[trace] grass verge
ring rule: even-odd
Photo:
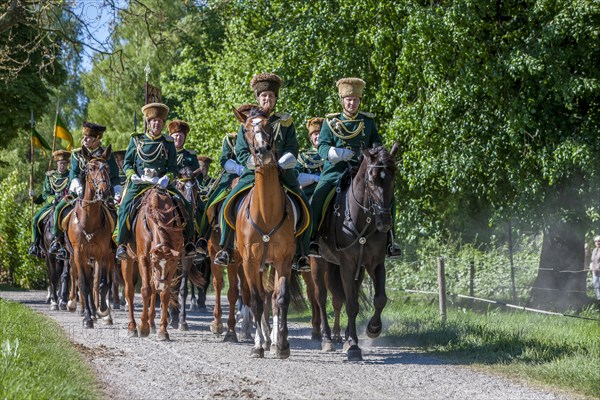
[[[0,298],[0,399],[55,399],[59,398],[80,399],[99,399],[101,393],[91,369],[73,347],[57,324],[18,303],[10,302]]]

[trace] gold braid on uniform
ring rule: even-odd
[[[143,151],[143,147],[144,143],[140,139],[136,143],[136,148],[138,157],[145,163],[151,163],[158,159],[161,154],[161,150],[164,154],[165,158],[167,158],[167,152],[163,141],[160,142],[155,150],[147,153]]]
[[[60,178],[57,178],[51,177],[50,181],[50,185],[53,192],[61,192],[66,188],[69,183],[69,181],[68,177],[66,177],[62,178],[62,183],[58,183],[60,179]]]
[[[324,163],[325,160],[319,157],[318,152],[313,150],[308,150],[300,155],[298,159],[298,163],[304,167],[308,169],[315,169],[321,167]]]
[[[183,151],[177,153],[177,159],[176,161],[177,165],[182,165],[183,160],[184,156]]]
[[[348,140],[352,139],[360,134],[364,129],[364,120],[342,120],[335,118],[329,119],[329,117],[326,121],[330,129],[335,136],[343,140]],[[356,129],[351,131],[346,127],[344,123],[350,123],[352,122],[359,122],[359,123]],[[344,130],[345,134],[340,131],[340,130]]]

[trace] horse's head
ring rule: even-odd
[[[362,150],[363,155],[363,159],[361,167],[365,169],[364,174],[368,203],[374,213],[377,230],[381,232],[386,232],[390,230],[392,226],[392,222],[391,207],[394,194],[394,181],[397,168],[394,156],[398,150],[398,144],[395,142],[390,153],[382,146]]]
[[[191,168],[186,166],[178,171],[178,178],[176,179],[175,186],[194,207],[195,205],[196,197],[199,191],[199,187],[197,182],[197,178],[201,172],[201,167],[194,171]]]
[[[243,125],[245,138],[257,166],[263,166],[277,161],[273,152],[274,148],[273,144],[274,138],[272,132],[272,128],[267,114],[259,108],[253,108],[247,113],[241,112],[234,108],[234,113],[236,117]]]
[[[110,182],[110,172],[107,161],[111,154],[111,144],[104,151],[102,155],[98,157],[93,157],[84,145],[82,148],[82,155],[88,161],[84,171],[86,182],[86,188],[84,196],[84,200],[107,201],[112,195],[112,188]]]

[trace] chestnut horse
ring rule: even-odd
[[[263,358],[268,345],[269,327],[265,319],[261,318],[267,294],[263,282],[263,276],[268,265],[274,269],[273,320],[275,354],[276,358],[287,358],[290,354],[288,338],[287,316],[291,297],[292,261],[295,250],[295,238],[292,206],[279,179],[278,159],[273,149],[275,139],[267,115],[259,109],[254,109],[247,115],[234,109],[235,117],[243,124],[244,134],[256,167],[254,184],[239,206],[236,217],[235,243],[242,260],[243,269],[250,292],[250,306],[255,317],[256,327],[255,344],[251,352],[252,358]]]
[[[182,255],[184,243],[183,229],[184,223],[173,200],[167,191],[154,186],[146,190],[141,199],[141,205],[133,224],[133,242],[128,243],[128,258],[122,261],[121,267],[125,283],[125,295],[128,306],[129,323],[128,328],[128,337],[136,336],[145,337],[156,331],[155,321],[156,311],[156,294],[159,293],[161,305],[161,313],[160,326],[157,336],[158,341],[169,340],[169,335],[167,331],[168,319],[168,310],[171,297],[171,289],[176,270]],[[142,310],[140,325],[136,326],[134,315],[134,257],[137,261],[141,280]]]
[[[68,305],[69,311],[75,311],[76,283],[78,283],[80,301],[84,317],[83,323],[86,328],[93,328],[93,321],[96,317],[96,310],[100,316],[104,318],[105,323],[112,324],[112,320],[106,300],[110,280],[114,267],[114,253],[112,247],[112,234],[114,227],[114,217],[111,213],[113,198],[108,165],[106,161],[111,156],[111,146],[109,145],[100,158],[93,158],[84,146],[81,150],[82,155],[87,161],[87,165],[82,172],[85,179],[85,190],[82,198],[76,200],[74,207],[68,219],[66,230],[68,242],[72,249],[70,259],[71,267],[71,283],[70,298]]]
[[[342,287],[346,306],[346,311],[348,319],[347,340],[344,346],[349,361],[362,361],[362,352],[358,345],[356,321],[359,310],[359,293],[365,271],[369,274],[374,286],[374,313],[367,325],[366,332],[370,338],[378,337],[382,330],[381,313],[387,302],[385,287],[386,272],[384,263],[386,254],[386,241],[388,232],[392,227],[392,218],[391,211],[393,198],[395,173],[397,169],[394,158],[399,146],[395,144],[389,152],[382,146],[362,150],[362,160],[355,176],[350,176],[350,183],[345,187],[339,186],[335,202],[328,210],[321,226],[319,242],[323,259],[330,263],[330,270],[340,278],[329,280],[339,294]],[[320,304],[323,317],[325,304]],[[324,337],[324,341],[332,338]]]

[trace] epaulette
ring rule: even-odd
[[[339,111],[338,113],[334,113],[326,114],[326,118],[331,118],[336,117],[340,115]]]
[[[279,117],[281,126],[286,127],[288,127],[292,125],[293,121],[291,115],[287,113],[275,113],[275,115]]]
[[[195,156],[196,154],[197,156],[197,152],[194,150],[186,149],[188,153]]]
[[[143,135],[143,132],[134,132],[129,136],[133,137]]]
[[[366,117],[371,119],[375,118],[375,115],[372,113],[367,112],[359,111],[359,115],[360,114]]]
[[[169,135],[164,134],[162,135],[164,139],[168,142],[174,142],[174,139]]]
[[[48,171],[46,172],[46,176],[51,176],[57,171],[53,170]]]

